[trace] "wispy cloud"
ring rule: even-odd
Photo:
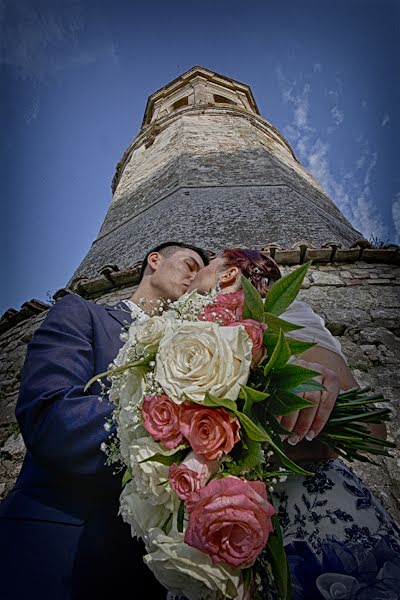
[[[393,224],[395,232],[395,243],[400,244],[400,192],[398,192],[395,196],[395,198],[392,205],[392,214]]]
[[[343,121],[344,119],[344,115],[343,111],[339,109],[339,108],[336,104],[330,111],[330,113],[334,122],[336,126],[340,125]]]
[[[332,126],[327,127],[325,136],[314,127],[310,120],[310,108],[312,104],[312,85],[310,80],[305,84],[300,85],[293,81],[287,80],[280,68],[277,73],[283,100],[291,105],[293,109],[291,122],[284,128],[283,133],[288,139],[302,163],[320,183],[328,195],[357,230],[361,231],[366,238],[375,236],[381,239],[388,239],[388,229],[372,198],[371,187],[371,181],[378,159],[377,153],[371,151],[369,144],[360,137],[357,142],[359,146],[359,153],[352,164],[346,169],[333,170],[332,161],[332,153],[333,149],[327,135],[332,132]],[[330,116],[336,126],[343,122],[344,115],[339,106],[338,101],[340,97],[341,81],[337,88],[328,90],[327,96],[335,99],[335,104],[329,111]],[[397,215],[400,219],[400,198],[395,210]]]
[[[387,113],[385,113],[382,119],[381,123],[381,127],[383,127],[389,123],[390,119],[389,114]]]

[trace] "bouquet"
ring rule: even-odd
[[[247,279],[242,278],[242,290],[233,293],[201,295],[194,291],[172,303],[160,304],[148,319],[138,324],[133,323],[124,335],[124,344],[108,372],[95,376],[86,386],[106,376],[111,383],[108,395],[115,406],[111,420],[104,425],[110,432],[109,442],[103,446],[109,463],[119,463],[125,471],[119,511],[131,527],[132,535],[142,539],[147,550],[144,561],[161,583],[172,593],[193,600],[217,600],[221,598],[257,598],[261,572],[257,561],[261,554],[268,559],[269,574],[278,599],[290,598],[290,579],[276,512],[267,494],[275,484],[294,472],[307,476],[310,472],[295,464],[283,451],[282,438],[287,432],[275,417],[313,405],[297,394],[324,388],[313,379],[320,373],[293,364],[292,359],[314,345],[285,337],[285,332],[300,328],[278,317],[295,299],[310,263],[306,263],[270,287],[265,303]],[[370,436],[364,423],[387,420],[390,410],[376,408],[374,404],[381,396],[366,396],[367,389],[354,389],[340,395],[330,420],[319,439],[348,459],[373,460],[365,453],[388,454],[390,443]]]

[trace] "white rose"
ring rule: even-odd
[[[117,434],[120,444],[120,453],[126,465],[130,467],[130,459],[131,447],[137,439],[145,437],[147,433],[143,426],[141,418],[141,411],[136,408],[121,408],[116,417],[117,427]]]
[[[137,325],[135,333],[137,344],[146,352],[151,353],[156,352],[161,338],[163,335],[166,325],[166,323],[164,319],[158,316],[154,316]]]
[[[169,467],[158,462],[154,461],[141,462],[158,453],[163,453],[161,446],[149,437],[144,437],[135,440],[129,447],[130,465],[138,494],[142,499],[146,500],[153,505],[165,504],[167,509],[173,510],[174,495],[171,489],[168,478],[168,473]]]
[[[236,598],[238,594],[240,572],[222,564],[213,564],[209,556],[183,542],[183,534],[174,531],[174,537],[166,536],[160,528],[150,531],[149,542],[150,552],[142,559],[152,571],[157,579],[173,594],[186,596],[189,600],[216,600],[221,597],[228,598]]]
[[[125,487],[120,496],[120,513],[124,521],[128,523],[131,527],[131,531],[132,537],[142,538],[146,545],[148,538],[148,534],[151,529],[156,528],[161,528],[167,520],[171,513],[162,505],[153,506],[146,500],[141,499],[137,494],[135,481],[131,480]]]
[[[139,404],[143,396],[143,390],[144,388],[142,375],[137,369],[132,369],[122,372],[124,373],[119,374],[112,379],[112,383],[109,395],[111,401],[118,406],[126,408],[131,408]]]
[[[240,390],[240,385],[246,383],[249,374],[252,356],[252,342],[242,326],[236,327],[221,327],[212,322],[187,322],[172,324],[167,328],[159,346],[156,362],[155,377],[169,397],[178,403],[184,402],[185,397],[201,402],[207,392],[214,396],[236,400]]]

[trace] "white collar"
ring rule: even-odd
[[[144,320],[148,319],[148,315],[136,304],[130,300],[123,300],[123,301],[128,307],[131,313],[132,321],[141,322],[146,321]]]

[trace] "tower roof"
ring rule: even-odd
[[[249,86],[234,79],[220,74],[201,66],[194,66],[152,94],[148,98],[142,123],[142,127],[151,123],[175,105],[184,106],[185,99],[187,104],[195,105],[215,103],[235,105],[254,113],[260,115],[255,99]]]

